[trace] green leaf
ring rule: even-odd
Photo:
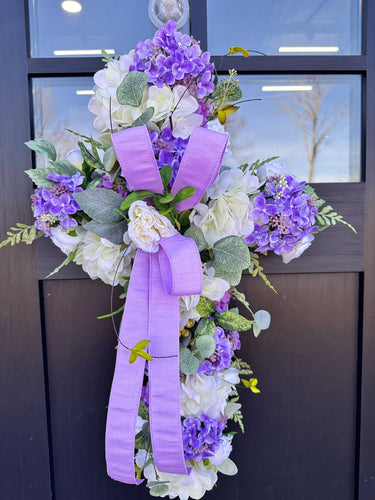
[[[121,206],[121,210],[125,210],[129,209],[129,208],[133,202],[140,200],[144,200],[146,198],[151,197],[155,194],[150,191],[146,190],[138,190],[140,191],[135,191],[128,194],[126,198],[122,202]]]
[[[199,251],[201,251],[207,249],[207,245],[203,232],[199,227],[195,226],[191,226],[185,231],[184,236],[190,238],[194,240],[197,246]]]
[[[189,198],[195,194],[196,190],[193,186],[187,186],[176,193],[174,201],[174,205],[175,205],[182,202]]]
[[[96,234],[108,240],[117,245],[123,245],[123,235],[127,230],[128,224],[126,220],[122,219],[122,220],[115,222],[107,223],[103,223],[92,220],[84,225],[85,229],[87,229]]]
[[[135,107],[140,106],[142,99],[144,90],[148,82],[148,78],[146,74],[142,72],[132,71],[127,74],[118,87],[116,93],[116,98],[120,105],[129,105]]]
[[[68,161],[66,160],[58,160],[53,163],[56,172],[61,175],[66,175],[70,177],[74,176],[77,172],[81,172]]]
[[[205,336],[209,336],[213,337],[215,333],[216,329],[216,326],[214,322],[210,318],[204,317],[200,320],[200,321],[196,329],[195,334],[195,338],[205,335]]]
[[[199,361],[188,348],[184,347],[180,347],[179,356],[179,364],[181,372],[186,375],[190,375],[196,373],[200,365]]]
[[[51,167],[47,167],[45,168],[39,168],[26,170],[25,172],[39,188],[47,188],[47,189],[51,187],[55,184],[53,181],[46,179],[47,175],[56,171]]]
[[[245,331],[250,330],[253,322],[247,319],[241,315],[231,312],[225,312],[216,315],[217,321],[221,327],[227,330],[238,331]]]
[[[135,352],[131,350],[129,359],[129,363],[132,364],[136,361],[138,357],[138,353]]]
[[[151,496],[158,497],[164,495],[169,491],[169,487],[165,484],[160,484],[150,488],[149,493]]]
[[[144,402],[142,401],[140,401],[138,412],[138,415],[144,420],[149,420],[149,414],[146,406]]]
[[[133,353],[134,352],[139,356],[149,361],[153,361],[153,359],[150,354],[143,350],[134,349]]]
[[[95,179],[94,179],[87,184],[85,188],[86,190],[91,189],[93,189],[97,187],[100,182],[101,182],[102,178],[97,178]]]
[[[216,306],[215,302],[207,298],[208,297],[201,296],[198,304],[197,307],[198,314],[202,317],[204,317],[212,315],[216,310]]]
[[[16,227],[11,227],[7,234],[8,238],[0,242],[0,248],[1,248],[9,244],[13,246],[17,243],[23,242],[28,245],[40,237],[45,235],[43,231],[37,231],[34,225],[29,226],[21,223],[16,223]]]
[[[96,221],[106,223],[117,222],[124,219],[120,215],[115,212],[115,209],[120,209],[121,205],[123,201],[123,197],[118,193],[112,190],[96,188],[97,189],[91,189],[75,193],[73,195],[75,199],[85,213]]]
[[[77,251],[76,249],[75,251],[71,252],[61,264],[57,267],[49,274],[45,277],[48,278],[52,276],[57,273],[65,266],[69,264],[75,258]]]
[[[25,142],[26,146],[38,153],[45,156],[51,160],[54,161],[56,160],[56,150],[54,146],[50,141],[43,139],[34,139],[36,140],[31,140],[27,142]]]
[[[171,202],[174,198],[174,195],[171,193],[169,193],[164,196],[158,197],[158,201],[162,204],[167,204]]]
[[[93,154],[89,151],[83,143],[83,142],[78,141],[78,145],[81,151],[82,156],[85,163],[90,167],[96,169],[98,168],[103,170],[104,166],[101,161],[97,160]]]
[[[228,236],[216,242],[212,248],[214,257],[212,265],[214,267],[216,276],[222,277],[228,281],[230,285],[235,286],[240,282],[242,270],[250,266],[250,254],[247,244],[240,237],[234,236]]]
[[[150,450],[151,448],[151,441],[150,436],[146,435],[143,431],[140,431],[135,437],[135,448],[137,449],[141,449]]]
[[[166,189],[171,180],[173,173],[172,168],[168,165],[166,165],[160,169],[159,172],[163,183],[164,189]]]
[[[216,349],[216,342],[214,338],[208,335],[203,335],[199,337],[195,340],[195,345],[200,355],[204,358],[208,358],[213,355]]]
[[[153,107],[149,107],[135,120],[131,126],[131,127],[135,127],[145,125],[150,121],[154,114],[154,109]]]
[[[132,349],[139,350],[143,350],[150,342],[150,340],[141,340],[134,345]]]
[[[190,227],[190,221],[189,217],[191,212],[190,210],[185,210],[179,214],[178,220],[181,227],[181,232],[185,232],[183,231],[186,230]]]

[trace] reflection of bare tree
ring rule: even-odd
[[[55,105],[52,94],[52,88],[34,87],[34,132],[35,138],[42,138],[48,140],[54,144],[60,159],[71,150],[77,147],[76,138],[63,129],[68,125],[61,117],[58,112]],[[37,155],[37,166],[40,167],[48,166],[47,158]]]
[[[314,177],[315,169],[315,164],[319,149],[330,132],[346,112],[347,101],[343,101],[329,112],[325,112],[323,106],[324,100],[328,92],[327,84],[329,80],[329,76],[315,75],[313,76],[301,76],[297,82],[292,82],[301,85],[311,85],[313,90],[304,92],[293,92],[283,103],[283,105],[292,118],[297,127],[303,131],[306,152],[309,164],[309,174],[308,181],[312,182]]]

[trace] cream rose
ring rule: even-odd
[[[156,253],[159,248],[159,239],[172,236],[177,232],[169,220],[158,212],[154,207],[148,206],[146,202],[142,201],[134,201],[129,208],[129,216],[130,222],[128,226],[128,236],[135,244],[139,248],[147,252]]]

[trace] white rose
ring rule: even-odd
[[[226,401],[233,389],[235,384],[239,383],[238,370],[231,368],[211,375],[200,374],[198,373],[186,376],[180,387],[180,396],[181,414],[186,417],[191,416],[197,417],[202,412],[211,418],[219,418],[225,414]]]
[[[71,236],[67,233],[76,229],[77,228],[67,228],[65,229],[60,226],[51,228],[51,239],[56,246],[66,255],[68,255],[75,250],[77,246],[81,240],[79,236]]]
[[[198,102],[195,97],[190,94],[183,85],[178,85],[173,88],[173,109],[175,109],[172,115],[173,133],[174,137],[186,139],[189,138],[193,130],[197,126],[201,126],[203,121],[203,116],[195,112],[198,110]],[[170,127],[170,121],[168,117],[161,128]]]
[[[245,194],[250,195],[256,193],[259,188],[259,182],[258,177],[249,171],[243,172],[241,169],[235,168],[222,171],[212,186],[206,191],[210,199],[217,199],[224,195],[228,197],[236,196],[239,194]]]
[[[148,88],[148,96],[144,106],[144,110],[150,107],[154,107],[154,114],[152,118],[154,122],[165,120],[172,110],[174,101],[174,97],[172,92],[169,86],[165,85],[161,88],[153,85]]]
[[[312,234],[307,234],[299,241],[297,243],[293,250],[290,252],[285,253],[281,253],[281,258],[282,256],[283,263],[288,263],[293,259],[297,258],[310,246],[312,242],[315,238]]]
[[[173,236],[177,231],[166,217],[162,215],[152,206],[148,206],[146,202],[138,200],[132,203],[129,209],[129,216],[130,222],[128,226],[128,237],[134,242],[136,246],[147,252],[154,253],[158,251],[159,247],[158,243],[161,238]]]
[[[124,284],[124,280],[120,277],[130,275],[131,271],[131,259],[133,255],[131,246],[117,245],[83,228],[78,228],[77,231],[81,239],[74,262],[82,266],[83,270],[88,273],[91,279],[95,279],[99,278],[105,283],[112,285]]]

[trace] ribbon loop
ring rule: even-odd
[[[148,364],[149,387],[149,410],[152,452],[156,466],[160,471],[178,474],[187,474],[183,450],[180,410],[179,349],[179,296],[201,294],[203,283],[202,266],[198,248],[193,240],[177,233],[171,237],[160,239],[158,253],[146,253],[138,249],[132,271],[125,308],[120,330],[116,364],[108,410],[106,436],[106,454],[108,474],[115,480],[138,485],[141,481],[135,477],[134,464],[134,445],[138,411],[144,375],[145,360],[139,356],[133,364],[129,364],[130,348],[142,340],[151,340],[148,348],[153,360]],[[191,136],[172,190],[174,194],[184,187],[193,185],[196,189],[194,196],[176,206],[180,211],[194,207],[218,175],[228,136],[202,128],[196,128]],[[147,189],[154,193],[163,193],[163,186],[146,126],[128,129],[112,134],[112,141],[124,176],[130,190]]]

